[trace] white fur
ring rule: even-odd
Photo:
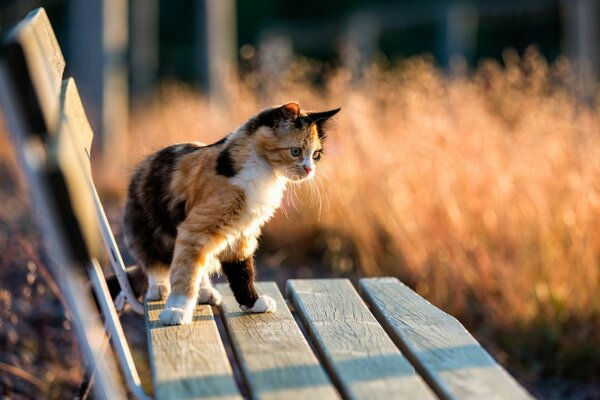
[[[214,306],[218,306],[222,303],[222,298],[220,294],[217,290],[212,287],[202,287],[199,289],[198,302],[200,304],[209,304]]]
[[[164,325],[179,325],[191,323],[194,309],[197,299],[195,298],[189,298],[183,295],[175,295],[171,294],[168,298],[164,309],[159,315],[160,322]]]
[[[315,170],[316,166],[312,158],[312,155],[309,156],[304,158],[301,165],[304,168],[308,167],[310,170],[305,179],[309,179],[314,177],[315,173]]]
[[[276,209],[280,206],[283,193],[286,187],[286,181],[285,177],[276,175],[270,165],[253,152],[246,160],[241,170],[231,179],[231,183],[243,189],[246,195],[247,214],[243,216],[240,227],[243,232],[253,232],[261,226],[272,217]]]
[[[148,273],[148,289],[146,295],[146,299],[151,300],[160,300],[165,298],[169,295],[170,291],[169,274],[168,270],[158,270],[154,269]]]
[[[251,313],[256,313],[275,312],[277,307],[276,306],[276,302],[268,296],[264,295],[258,298],[255,303],[254,306],[250,308],[241,304],[240,307],[243,311]]]
[[[210,280],[210,276],[209,271],[205,270],[202,277],[199,290],[198,297],[198,304],[208,304],[216,306],[220,305],[222,301],[222,297],[218,291],[212,287]]]

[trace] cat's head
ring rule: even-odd
[[[276,170],[289,180],[296,181],[314,177],[316,166],[321,158],[325,139],[327,135],[327,123],[341,108],[320,112],[304,112],[297,103],[292,102],[276,107],[264,110],[249,120],[245,127],[248,134],[254,136],[256,152],[263,158]]]

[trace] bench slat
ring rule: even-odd
[[[80,142],[81,146],[79,148],[83,154],[81,158],[85,163],[91,178],[91,166],[89,160],[91,152],[91,148],[94,135],[86,115],[74,78],[68,78],[63,81],[61,94],[62,117]]]
[[[222,314],[235,354],[248,386],[252,398],[269,399],[338,399],[339,395],[313,353],[296,323],[275,283],[271,282],[257,283],[257,290],[262,294],[267,294],[277,302],[277,309],[276,313],[248,314],[241,311],[228,286],[224,284],[216,285],[223,297]]]
[[[346,398],[361,399],[389,399],[393,398],[432,399],[436,397],[410,364],[402,355],[396,346],[370,312],[348,279],[321,279],[319,280],[289,280],[287,285],[289,295],[295,307],[326,365]]]
[[[211,307],[207,305],[200,305],[196,307],[192,324],[181,326],[162,326],[157,318],[164,305],[164,301],[146,302],[146,316],[150,359],[154,389],[155,399],[242,399],[215,322]]]
[[[446,399],[469,398],[502,399],[530,399],[531,397],[479,344],[457,320],[429,303],[395,278],[366,278],[360,280],[360,288],[363,295],[390,335],[408,358],[441,398]]]
[[[30,12],[24,20],[11,31],[8,38],[10,43],[18,43],[23,53],[27,69],[42,112],[46,125],[51,133],[56,127],[59,108],[59,99],[63,74],[65,66],[65,61],[46,13],[42,7]]]

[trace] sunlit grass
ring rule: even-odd
[[[165,85],[158,101],[136,113],[132,123],[130,160],[116,169],[123,179],[111,181],[114,192],[123,194],[127,177],[135,162],[159,146],[178,141],[197,140],[211,142],[232,130],[262,107],[295,99],[310,110],[342,106],[342,112],[328,141],[316,184],[321,195],[306,186],[286,199],[286,209],[266,229],[266,238],[292,247],[318,232],[332,232],[352,249],[350,267],[357,266],[364,275],[393,274],[414,286],[417,291],[498,343],[498,351],[504,350],[524,364],[544,357],[541,371],[593,376],[590,369],[600,363],[600,353],[580,350],[600,346],[600,151],[600,110],[579,100],[573,92],[574,78],[568,61],[561,59],[551,66],[533,50],[522,58],[508,52],[504,64],[485,62],[467,75],[448,75],[423,58],[416,58],[391,66],[373,66],[361,81],[353,82],[347,70],[328,71],[323,87],[311,85],[307,78],[315,67],[307,61],[298,61],[282,79],[262,86],[260,74],[230,81],[228,100],[224,105],[210,104],[191,90],[176,84]]]

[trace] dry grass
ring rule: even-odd
[[[486,61],[470,74],[449,77],[420,57],[394,65],[373,67],[361,82],[352,83],[346,70],[328,71],[323,86],[310,85],[309,77],[323,72],[318,64],[301,60],[279,79],[263,79],[255,74],[230,82],[229,99],[225,107],[211,105],[192,91],[174,84],[165,86],[159,101],[135,114],[132,125],[132,158],[117,173],[126,177],[134,163],[152,150],[174,141],[195,140],[210,142],[236,127],[261,107],[294,99],[313,110],[341,105],[343,110],[327,146],[325,160],[317,174],[322,200],[314,202],[314,187],[299,191],[303,204],[296,213],[293,197],[287,199],[287,215],[281,214],[266,230],[267,240],[282,246],[306,246],[318,232],[332,232],[337,239],[326,244],[335,251],[351,249],[340,270],[357,265],[364,275],[393,274],[412,284],[418,292],[460,318],[496,345],[496,355],[504,360],[502,349],[536,373],[574,374],[597,380],[600,367],[600,132],[600,111],[579,101],[571,89],[575,82],[567,60],[561,59],[551,66],[532,49],[522,58],[507,52],[504,65]],[[111,180],[114,190],[124,194],[124,179]],[[255,82],[269,82],[269,87],[259,86]]]

